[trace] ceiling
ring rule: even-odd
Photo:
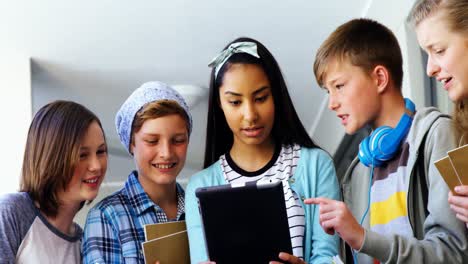
[[[323,92],[318,89],[313,76],[312,65],[316,50],[329,33],[340,24],[352,18],[361,17],[368,5],[369,0],[289,1],[179,1],[112,1],[108,0],[60,1],[12,1],[0,0],[0,45],[3,50],[14,50],[32,58],[32,92],[33,111],[53,99],[68,99],[80,102],[92,109],[102,120],[114,155],[126,156],[117,139],[113,123],[115,113],[127,96],[143,82],[157,80],[173,84],[191,84],[207,88],[210,70],[206,65],[228,42],[240,36],[252,37],[265,44],[275,56],[281,66],[297,111],[306,128],[310,131],[324,98]],[[207,102],[205,98],[192,108],[194,119],[194,131],[189,149],[188,165],[194,169],[200,169],[203,158]]]

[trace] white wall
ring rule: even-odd
[[[328,96],[324,91],[324,96],[321,102],[320,109],[316,119],[312,126],[309,130],[309,133],[316,144],[317,144],[325,150],[331,155],[334,155],[341,141],[345,134],[345,131],[343,127],[340,122],[341,122],[334,112],[328,109]]]
[[[2,182],[0,185],[0,194],[11,192],[18,190],[25,143],[27,132],[31,119],[31,97],[30,60],[28,57],[9,49],[0,49],[0,89],[1,93],[0,98],[0,114],[2,127],[0,130],[0,137],[2,140],[2,148],[0,162],[2,169]]]

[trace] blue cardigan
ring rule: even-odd
[[[319,206],[303,204],[303,200],[310,197],[327,197],[331,199],[340,200],[340,194],[339,187],[333,163],[329,155],[321,149],[313,148],[313,149],[302,147],[299,160],[293,176],[289,180],[290,185],[294,192],[300,197],[301,204],[305,211],[306,226],[304,240],[304,255],[306,263],[331,263],[331,257],[338,254],[339,243],[339,239],[337,235],[331,236],[325,233],[319,223]],[[195,190],[200,187],[214,186],[227,184],[222,173],[220,162],[218,161],[209,167],[191,177],[187,186],[185,199],[186,219],[189,239],[191,262],[196,263],[208,260],[200,214],[199,213],[197,199],[195,195]]]

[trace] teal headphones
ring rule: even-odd
[[[367,167],[372,166],[378,167],[383,165],[387,161],[391,159],[395,155],[398,150],[402,140],[405,138],[411,126],[415,112],[415,104],[409,99],[405,97],[405,112],[396,127],[392,128],[388,126],[383,126],[379,127],[372,132],[370,136],[367,137],[360,143],[358,156],[361,162]]]

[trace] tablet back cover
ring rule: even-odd
[[[227,263],[267,263],[273,260],[278,260],[278,254],[283,251],[292,254],[291,241],[282,183],[278,182],[259,186],[254,183],[249,183],[244,187],[233,187],[229,185],[201,188],[197,189],[196,195],[199,199],[199,203],[204,229],[208,253],[210,260],[220,264]]]

